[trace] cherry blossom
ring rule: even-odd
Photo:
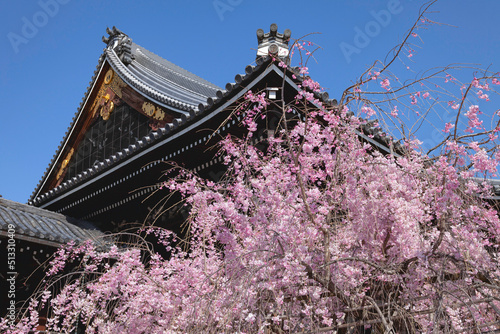
[[[382,88],[387,89],[385,90],[390,90],[390,82],[387,78],[383,80],[382,80],[380,84],[381,84]]]
[[[79,245],[71,243],[56,252],[47,271],[47,278],[13,329],[4,318],[0,322],[0,331],[7,333],[28,333],[36,327],[40,308],[48,308],[47,330],[55,332],[74,332],[77,324],[84,325],[87,333],[324,333],[359,332],[370,325],[374,332],[449,333],[498,331],[500,301],[500,218],[491,201],[494,189],[484,178],[496,175],[500,156],[495,144],[499,110],[491,112],[479,105],[494,97],[491,86],[500,84],[496,74],[473,75],[469,83],[460,81],[448,67],[432,77],[420,77],[409,83],[389,71],[390,61],[376,63],[360,75],[360,79],[344,92],[338,103],[322,103],[318,97],[322,86],[308,77],[308,64],[300,64],[300,76],[292,75],[299,89],[295,99],[281,107],[283,126],[263,141],[255,143],[255,134],[271,115],[268,109],[280,104],[267,99],[265,91],[247,91],[227,115],[227,120],[238,117],[242,126],[240,138],[228,136],[220,140],[218,153],[227,171],[219,183],[203,179],[193,171],[178,169],[168,174],[159,191],[172,198],[189,212],[180,235],[159,226],[147,226],[138,230],[127,244],[115,242],[125,235],[116,236],[106,248],[89,242]],[[451,112],[450,118],[435,126],[443,137],[442,152],[431,156],[421,153],[422,142],[406,129],[407,137],[385,133],[387,122],[405,127],[398,119],[418,116],[435,102],[442,114]],[[311,42],[295,41],[290,52],[308,55]],[[407,36],[418,36],[413,30],[431,23],[423,10]],[[415,51],[405,43],[394,55],[395,60],[408,50],[410,58]],[[493,127],[486,131],[485,113],[491,116]],[[285,71],[288,65],[280,59],[273,59]],[[301,114],[299,119],[288,118],[292,110]],[[427,87],[433,87],[431,100],[429,92],[421,93]],[[370,122],[365,119],[376,115],[381,118]],[[440,89],[445,74],[446,89]],[[372,83],[382,77],[380,85]]]
[[[251,144],[254,122],[245,122],[249,135],[241,139],[227,137],[221,141],[221,152],[228,169],[223,185],[207,181],[187,171],[165,182],[164,192],[178,191],[190,209],[187,234],[181,237],[159,227],[139,231],[137,244],[100,250],[90,243],[61,248],[52,262],[51,277],[56,280],[64,277],[62,265],[70,259],[80,263],[81,272],[51,299],[44,293],[43,303],[50,303],[49,330],[68,332],[78,323],[85,323],[87,332],[110,333],[114,332],[147,333],[180,332],[251,332],[312,330],[333,331],[338,327],[364,319],[363,313],[355,310],[365,307],[376,315],[375,308],[406,309],[404,316],[396,317],[393,327],[402,329],[410,322],[423,332],[436,320],[441,328],[464,329],[472,327],[470,318],[482,327],[499,319],[492,305],[480,301],[499,294],[486,283],[500,277],[497,239],[500,235],[500,222],[496,213],[477,196],[490,194],[489,187],[465,182],[451,162],[444,155],[431,165],[416,151],[410,149],[400,156],[385,155],[359,139],[357,132],[360,123],[350,115],[345,105],[341,112],[320,110],[269,140],[267,149],[261,151]],[[497,165],[476,142],[468,145],[474,152],[470,157],[476,171],[494,173]],[[268,103],[263,95],[250,92],[243,99],[249,103],[245,111],[251,119],[259,119]],[[466,147],[450,140],[448,151],[458,156],[469,156]],[[159,241],[154,253],[147,247],[141,236],[156,236]],[[432,316],[433,305],[441,305],[445,313],[437,318]],[[471,315],[467,305],[472,305],[479,311]],[[37,314],[35,305],[30,311],[34,322]],[[382,325],[381,317],[366,318]],[[440,277],[442,284],[431,284],[435,277]],[[407,142],[409,148],[419,144]]]

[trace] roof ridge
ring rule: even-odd
[[[147,94],[154,99],[163,99],[162,103],[168,101],[175,104],[170,106],[183,110],[183,108],[187,111],[196,107],[194,104],[183,102],[171,97],[164,94],[154,87],[151,87],[146,85],[138,79],[136,75],[130,71],[130,69],[118,60],[113,60],[110,64],[113,69],[121,75],[123,80],[131,86],[134,87],[144,93]],[[106,49],[107,58],[111,59],[114,57],[117,59],[119,58],[113,49]],[[175,105],[177,102],[178,106]]]

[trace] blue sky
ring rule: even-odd
[[[46,169],[82,99],[104,46],[101,40],[107,26],[116,26],[131,37],[135,43],[220,86],[234,80],[234,76],[255,60],[256,30],[261,27],[267,32],[271,23],[277,23],[280,32],[289,27],[294,38],[315,32],[321,33],[310,38],[323,48],[316,54],[317,63],[310,66],[311,74],[329,93],[331,97],[336,97],[376,59],[383,59],[389,50],[399,42],[416,18],[423,1],[411,0],[291,1],[209,0],[157,1],[110,1],[46,0],[36,1],[8,0],[1,3],[0,44],[0,101],[0,194],[5,198],[25,203]],[[500,11],[500,2],[496,0],[442,0],[433,5],[432,19],[447,24],[419,32],[424,42],[418,53],[415,66],[422,69],[454,63],[473,63],[499,71],[500,37],[497,15]],[[356,32],[365,29],[371,24],[379,27],[357,52],[347,56],[340,46],[355,45]],[[382,24],[377,22],[376,15],[393,9],[393,13]]]

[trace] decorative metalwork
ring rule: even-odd
[[[59,180],[62,176],[66,169],[74,153],[74,148],[71,148],[69,152],[66,156],[66,157],[61,164],[61,166],[56,176],[56,179]]]
[[[92,119],[99,112],[100,116],[105,120],[108,120],[110,115],[113,111],[115,107],[115,104],[119,101],[115,101],[115,96],[122,97],[122,88],[126,86],[126,85],[120,77],[114,73],[114,72],[111,68],[106,72],[103,83],[99,89],[97,96],[91,108],[92,112]]]
[[[77,147],[72,162],[73,149],[63,162],[63,166],[57,175],[58,180],[62,178],[67,179],[73,177],[91,167],[96,163],[105,159],[134,143],[150,131],[154,131],[163,126],[166,113],[161,107],[147,101],[142,103],[142,110],[136,110],[122,99],[123,94],[122,90],[128,85],[110,68],[106,72],[101,85],[90,109],[90,126],[85,131],[84,137]]]
[[[162,121],[165,117],[165,111],[161,108],[156,106],[150,102],[147,102],[147,101],[143,103],[142,108],[143,112],[149,117],[151,117],[155,119],[155,120]]]
[[[121,98],[122,98],[122,88],[127,86],[125,82],[117,75],[113,75],[113,77],[111,83],[110,82],[109,86],[114,93]]]
[[[148,102],[144,102],[142,106],[142,109],[147,116],[151,117],[155,114],[156,110],[155,106],[152,103]]]
[[[112,69],[109,69],[106,74],[104,80],[104,84],[106,84],[106,85],[110,83],[111,83],[112,78],[113,80],[114,73]]]
[[[155,110],[157,111],[156,112],[154,118],[157,120],[162,121],[165,117],[165,113],[163,109],[159,108]]]

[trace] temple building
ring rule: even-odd
[[[278,60],[288,60],[288,44],[291,34],[289,30],[279,33],[276,25],[272,25],[270,32],[266,33],[260,29],[257,34],[259,44],[255,65],[248,65],[242,74],[236,74],[234,81],[221,88],[181,68],[134,43],[131,38],[114,27],[103,40],[106,44],[89,87],[68,130],[50,164],[29,200],[29,204],[34,206],[94,223],[103,230],[107,231],[123,222],[142,221],[151,214],[152,209],[164,195],[158,192],[159,176],[173,163],[196,172],[204,177],[217,180],[223,171],[221,157],[217,155],[217,141],[229,134],[241,137],[245,130],[234,117],[230,119],[231,113],[247,91],[269,91],[268,96],[277,100],[292,101],[298,91],[299,79],[293,73],[278,66]],[[265,128],[274,127],[281,116],[281,111],[276,111],[274,119],[271,115],[267,120]],[[333,106],[333,100],[328,99],[327,93],[323,93],[319,98]],[[265,136],[264,126],[260,135]]]
[[[178,229],[186,213],[182,207],[165,210],[161,203],[166,193],[159,189],[163,181],[161,177],[173,164],[194,171],[203,177],[217,181],[225,171],[216,143],[229,134],[242,137],[247,131],[232,113],[247,91],[266,91],[268,98],[287,103],[293,100],[299,90],[301,79],[297,69],[280,67],[279,62],[289,63],[289,51],[290,29],[280,33],[274,23],[266,34],[262,29],[257,30],[258,49],[256,59],[224,87],[220,87],[158,56],[132,41],[130,37],[113,26],[102,39],[106,45],[99,59],[90,84],[70,125],[39,183],[26,204],[0,199],[0,245],[9,250],[9,243],[15,243],[15,266],[12,271],[2,266],[2,291],[9,291],[8,278],[15,276],[15,298],[20,308],[43,278],[41,266],[58,247],[72,241],[79,243],[89,239],[101,242],[106,233],[119,231],[129,224],[141,224],[150,220],[174,230]],[[261,123],[255,141],[261,141],[279,126],[282,112],[276,103]],[[316,98],[332,108],[337,103],[325,93],[315,93]],[[5,310],[9,301],[2,299],[0,307]],[[8,262],[8,252],[1,252],[6,255],[3,264]],[[294,117],[300,116],[294,111]]]
[[[166,194],[160,187],[163,174],[174,164],[193,171],[203,177],[217,181],[226,169],[218,153],[217,142],[228,135],[242,136],[247,132],[233,112],[249,90],[256,92],[265,91],[269,99],[278,102],[270,105],[266,119],[261,121],[255,140],[263,141],[270,132],[279,128],[283,113],[279,106],[292,102],[301,88],[300,84],[303,79],[296,68],[280,66],[280,61],[289,65],[290,29],[280,33],[276,25],[272,24],[268,33],[257,29],[258,50],[255,58],[241,61],[252,62],[222,88],[158,56],[132,41],[130,37],[116,28],[108,29],[103,41],[106,45],[99,59],[90,84],[61,143],[26,205],[0,199],[0,243],[4,249],[14,237],[16,244],[16,301],[26,299],[44,275],[38,267],[61,245],[73,240],[77,243],[90,239],[100,240],[105,233],[118,231],[127,224],[154,220],[163,226],[172,229],[178,228],[184,213],[181,208],[167,210],[161,204]],[[391,142],[368,123],[357,133],[361,138],[386,153],[398,154],[399,144]],[[311,92],[326,108],[335,109],[337,102],[325,92]],[[2,278],[9,278],[9,269],[2,267]],[[9,289],[8,283],[2,279],[2,292]],[[294,110],[289,117],[302,117]],[[6,309],[6,301],[2,298],[2,310]]]

